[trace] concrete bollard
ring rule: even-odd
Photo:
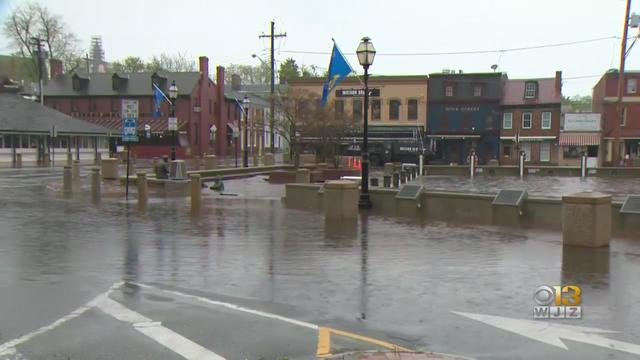
[[[74,160],[72,163],[72,178],[74,182],[79,182],[80,180],[80,164],[79,160]]]
[[[217,159],[215,155],[206,155],[205,158],[205,170],[211,170],[216,169],[217,165]]]
[[[393,175],[393,187],[395,188],[399,188],[400,182],[400,174],[396,172],[394,172]]]
[[[264,165],[267,166],[271,166],[275,165],[275,161],[274,156],[272,153],[265,153],[264,156]]]
[[[391,186],[391,182],[392,176],[388,175],[384,175],[383,180],[383,186],[386,188],[390,188]]]
[[[91,169],[91,192],[93,201],[95,202],[99,201],[99,200],[101,196],[101,185],[100,172],[100,168],[96,167],[95,167]]]
[[[310,183],[310,173],[309,169],[303,168],[301,168],[296,171],[296,183]]]
[[[170,168],[169,179],[174,180],[186,180],[187,178],[187,172],[186,165],[184,161],[185,160],[173,160],[170,164]]]
[[[379,185],[379,179],[377,177],[374,177],[370,178],[370,186],[374,187],[378,187]]]
[[[142,171],[137,172],[136,187],[137,185],[137,197],[138,205],[141,207],[145,207],[148,200],[148,186],[147,182],[146,173]]]
[[[16,156],[16,160],[15,167],[17,168],[21,168],[22,166],[22,154],[17,153]]]
[[[102,178],[105,180],[114,180],[119,178],[119,160],[116,158],[106,158],[101,161],[101,168]]]
[[[200,174],[190,174],[189,179],[190,177],[190,187],[191,209],[192,211],[196,211],[200,209],[202,204],[201,187],[201,181]]]
[[[325,182],[324,205],[324,209],[325,219],[342,220],[358,218],[358,204],[359,194],[358,183],[346,180],[335,180]]]
[[[63,175],[63,191],[66,193],[70,193],[72,190],[72,170],[71,166],[64,166]]]
[[[609,245],[611,234],[611,216],[612,208],[610,195],[594,192],[584,192],[563,196],[562,199],[562,223],[563,245],[589,247],[600,247]]]

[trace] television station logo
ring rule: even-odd
[[[534,293],[534,300],[536,304],[533,310],[533,319],[582,319],[582,294],[581,289],[578,285],[550,286],[543,285],[538,287]]]

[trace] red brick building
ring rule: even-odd
[[[121,99],[137,99],[139,103],[138,131],[142,136],[146,124],[150,126],[152,134],[150,140],[141,136],[141,143],[132,147],[138,157],[149,157],[169,154],[172,143],[178,143],[177,153],[179,157],[198,156],[205,154],[214,154],[222,156],[232,154],[234,149],[232,131],[239,116],[237,104],[224,97],[224,68],[220,66],[216,67],[215,82],[209,77],[209,61],[207,57],[199,57],[199,72],[180,72],[98,73],[84,74],[80,73],[62,74],[60,61],[52,61],[51,66],[52,75],[44,90],[45,104],[59,111],[104,127],[113,129],[114,134],[119,134],[121,126]],[[167,101],[162,102],[160,117],[154,117],[153,83],[157,84],[167,95],[169,87],[175,80],[179,93],[176,103],[176,116],[178,120],[178,138],[173,137],[171,132],[167,131],[168,125],[169,105]],[[215,129],[215,139],[210,133]]]
[[[640,117],[640,91],[638,87],[640,83],[640,71],[625,71],[624,77],[625,83],[623,89],[621,109],[621,117],[618,112],[618,96],[619,73],[614,70],[604,74],[593,89],[592,107],[594,112],[601,114],[603,125],[603,160],[605,165],[621,165],[621,159],[628,158],[627,163],[634,163],[640,166],[640,121],[636,120]],[[618,160],[613,159],[615,142],[619,144]]]
[[[527,79],[511,79],[505,81],[501,106],[502,113],[500,145],[500,165],[517,165],[519,151],[525,151],[527,163],[545,165],[557,165],[559,152],[558,141],[561,118],[562,84],[561,72],[557,70],[555,78]]]

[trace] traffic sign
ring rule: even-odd
[[[122,99],[122,142],[138,142],[137,130],[138,108],[138,100],[134,100]]]
[[[178,130],[177,119],[176,117],[169,117],[168,120],[168,130],[171,131],[176,131]]]

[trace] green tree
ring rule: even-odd
[[[79,48],[79,41],[77,35],[68,30],[62,18],[58,15],[51,13],[46,6],[36,3],[24,3],[9,14],[4,23],[2,30],[3,34],[9,38],[11,47],[17,51],[17,55],[31,59],[31,71],[35,76],[37,72],[37,66],[36,49],[33,42],[33,37],[42,39],[50,58],[62,60],[66,71],[69,72],[75,70],[81,64],[83,51]]]
[[[300,76],[300,69],[293,58],[287,58],[284,62],[280,64],[279,71],[279,80],[280,84],[286,84],[290,80],[298,79]]]
[[[311,65],[309,66],[305,64],[303,64],[300,69],[302,78],[313,78],[321,76],[318,72],[318,67],[315,65]]]
[[[144,62],[141,58],[134,56],[128,56],[120,62],[117,61],[112,63],[111,66],[112,71],[117,72],[131,73],[132,72],[141,72],[145,71],[146,66]]]
[[[562,102],[563,108],[564,106],[564,111],[569,112],[592,112],[592,96],[588,95],[583,96],[577,95],[572,97],[569,96],[563,97]]]

